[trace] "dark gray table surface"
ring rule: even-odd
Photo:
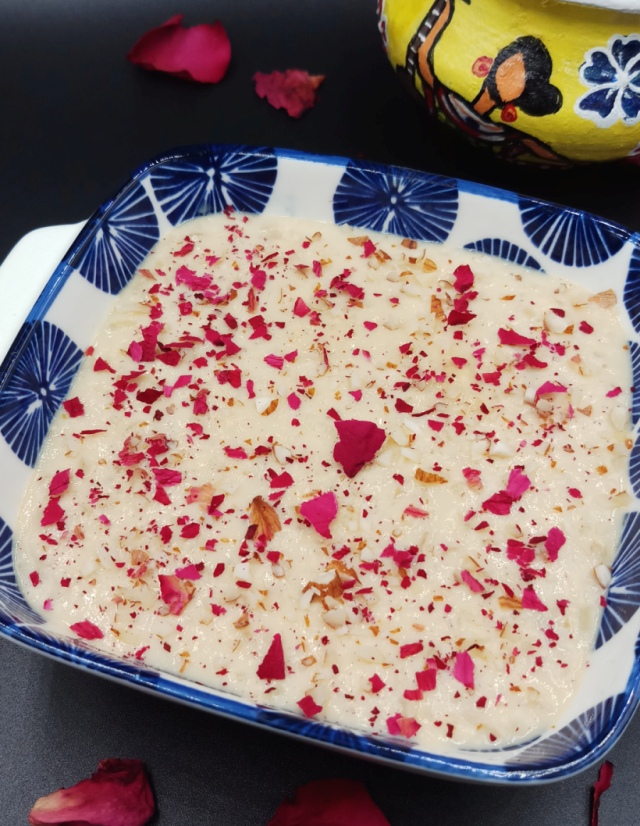
[[[431,124],[418,104],[406,97],[385,58],[376,28],[375,0],[181,0],[4,0],[0,24],[0,261],[23,234],[36,227],[81,221],[114,192],[139,163],[170,147],[203,142],[269,145],[390,162],[503,187],[589,210],[640,232],[640,169],[621,164],[554,172],[506,167]],[[427,778],[364,762],[150,697],[41,657],[0,638],[0,826],[22,826],[36,797],[89,775],[104,757],[125,756],[143,759],[152,777],[159,808],[157,826],[260,826],[266,823],[280,800],[306,781],[336,776],[363,780],[393,826],[490,826],[588,826],[589,794],[597,769],[549,786],[522,788],[481,787]],[[180,12],[189,24],[222,20],[232,41],[233,55],[230,72],[220,85],[203,87],[136,69],[125,61],[126,52],[141,33]],[[609,756],[615,765],[613,786],[601,803],[601,826],[631,826],[640,822],[640,717],[636,717]],[[316,107],[297,122],[255,97],[251,77],[256,72],[293,67],[327,75]]]

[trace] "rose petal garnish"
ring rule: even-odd
[[[68,489],[70,482],[70,469],[64,469],[66,470],[56,472],[53,477],[49,485],[49,496],[54,497],[59,497]]]
[[[310,718],[316,715],[322,711],[322,706],[318,705],[313,699],[311,695],[305,695],[302,699],[297,702],[297,704],[300,708],[305,716]]]
[[[169,608],[169,613],[176,616],[180,615],[193,596],[195,589],[192,583],[187,580],[181,580],[178,576],[172,575],[159,575],[159,579],[162,599]]]
[[[263,537],[268,541],[273,538],[274,535],[281,530],[281,522],[274,508],[260,496],[256,496],[252,501],[249,509],[250,517],[250,524],[256,526],[256,538]]]
[[[605,761],[600,768],[597,779],[593,786],[593,793],[591,815],[591,826],[598,826],[599,819],[598,815],[599,811],[599,805],[601,796],[610,788],[614,769],[613,764],[609,761]]]
[[[550,394],[557,394],[566,393],[568,390],[566,386],[548,381],[546,381],[536,390],[535,397],[537,398],[540,396]]]
[[[404,717],[398,713],[386,719],[387,730],[392,736],[400,735],[409,738],[415,735],[421,726],[414,718]]]
[[[316,101],[316,91],[324,79],[323,75],[310,75],[305,71],[294,69],[289,69],[284,72],[275,71],[268,74],[258,72],[254,74],[255,90],[259,97],[267,100],[270,105],[277,109],[283,108],[292,118],[299,118],[307,110],[313,107]]]
[[[231,46],[225,30],[221,23],[217,21],[212,24],[201,24],[185,29],[181,25],[184,15],[175,15],[164,24],[145,33],[135,44],[127,55],[129,61],[146,69],[163,72],[182,78],[203,83],[217,83],[225,76],[231,58]]]
[[[461,578],[464,583],[469,587],[471,591],[478,593],[484,591],[484,587],[471,573],[466,570],[462,570],[461,574]]]
[[[112,758],[100,762],[97,770],[92,776],[71,787],[61,789],[37,800],[29,815],[29,825],[34,826],[44,826],[48,824],[83,824],[87,826],[144,826],[154,814],[155,804],[143,764],[139,760]]]
[[[175,574],[179,579],[190,580],[197,580],[201,578],[201,574],[196,565],[192,563],[182,568],[176,569]]]
[[[531,346],[536,344],[535,339],[524,336],[513,330],[508,330],[504,328],[499,328],[498,333],[498,337],[501,344],[512,346]]]
[[[386,437],[385,431],[373,422],[353,419],[334,422],[339,436],[339,440],[334,447],[333,458],[342,466],[345,473],[349,478],[353,478],[362,468],[366,463],[372,461],[378,451],[384,442]]]
[[[466,291],[472,287],[474,282],[474,275],[471,269],[468,265],[459,265],[454,271],[454,287],[457,292],[462,293]]]
[[[483,510],[485,510],[496,515],[505,515],[509,514],[513,503],[513,498],[505,491],[500,491],[490,497],[482,503]]]
[[[547,606],[541,601],[535,592],[533,586],[527,586],[523,589],[522,600],[522,605],[523,609],[535,610],[543,612],[548,610]]]
[[[285,800],[281,803],[267,826],[390,826],[389,822],[370,797],[364,785],[360,782],[343,779],[330,779],[311,782],[298,788],[292,801]]]
[[[280,634],[275,634],[270,646],[267,652],[257,670],[257,675],[260,679],[267,680],[280,680],[285,678],[285,668],[283,648]]]
[[[513,468],[510,473],[507,485],[506,492],[514,501],[520,499],[523,494],[530,488],[531,483],[528,477],[518,468]]]
[[[544,544],[544,547],[549,561],[556,561],[558,557],[558,551],[566,543],[566,538],[562,530],[554,526],[550,529]]]
[[[70,418],[75,418],[84,415],[84,407],[82,403],[77,396],[73,398],[63,401],[63,406]]]
[[[312,499],[307,500],[300,505],[300,512],[303,517],[310,522],[313,528],[322,536],[326,538],[332,538],[329,528],[330,523],[335,519],[338,511],[338,504],[336,496],[333,492],[328,492],[317,496]]]
[[[453,677],[468,688],[474,689],[474,662],[468,652],[464,651],[456,654],[453,673]]]
[[[70,629],[78,636],[86,640],[102,639],[104,636],[102,630],[93,623],[88,620],[84,620],[70,625]]]
[[[372,693],[378,693],[386,685],[382,679],[376,674],[375,674],[367,680],[371,683],[371,689]]]

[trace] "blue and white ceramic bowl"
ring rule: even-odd
[[[640,418],[640,237],[590,215],[491,188],[394,167],[264,148],[197,146],[176,150],[148,162],[87,222],[33,304],[0,369],[0,634],[30,648],[74,665],[194,706],[397,766],[458,779],[508,784],[538,783],[566,777],[596,763],[620,737],[638,704],[640,673],[640,513],[638,499],[626,515],[603,618],[585,680],[556,732],[515,748],[471,752],[462,750],[447,756],[420,750],[406,741],[336,727],[256,705],[185,680],[98,653],[82,641],[48,633],[42,619],[29,608],[17,585],[12,562],[12,529],[22,494],[52,418],[66,393],[96,329],[112,303],[164,231],[187,220],[231,206],[240,211],[312,218],[479,250],[513,262],[575,280],[596,291],[614,288],[627,323],[636,385],[632,411],[634,426]],[[638,441],[630,454],[633,492],[640,495],[640,445]]]

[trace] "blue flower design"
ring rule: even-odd
[[[632,422],[634,427],[640,419],[640,343],[633,341],[629,343],[632,370],[633,384],[632,402],[631,406]]]
[[[497,238],[486,238],[466,244],[463,248],[477,251],[500,258],[509,262],[532,269],[544,272],[540,264],[522,248],[508,241]]]
[[[636,246],[631,256],[630,264],[623,293],[623,302],[628,314],[634,330],[640,334],[640,246]],[[637,235],[635,241],[639,241]]]
[[[615,35],[609,39],[607,47],[597,47],[589,50],[580,69],[580,80],[591,89],[576,100],[575,109],[577,114],[596,123],[599,127],[606,128],[620,121],[627,125],[634,125],[640,122],[640,35],[632,34],[628,36]]]
[[[584,267],[602,263],[620,250],[627,239],[620,230],[589,214],[524,198],[519,198],[519,208],[524,231],[537,248],[556,262],[567,266]]]
[[[90,235],[88,241],[70,261],[71,266],[75,267],[85,279],[108,294],[116,294],[124,288],[159,238],[159,226],[151,201],[140,183],[136,183],[111,206],[101,218],[98,228]]]
[[[272,149],[260,149],[250,152],[240,149],[206,147],[200,156],[189,160],[166,161],[151,170],[150,181],[159,203],[172,225],[178,225],[190,219],[213,213],[218,213],[229,207],[248,213],[262,213],[271,195],[277,175],[277,161]]]
[[[532,745],[506,763],[513,765],[518,765],[523,768],[538,766],[551,766],[570,763],[588,754],[591,750],[605,742],[623,714],[628,698],[626,694],[619,694],[589,709],[555,734]]]
[[[66,396],[82,359],[82,352],[62,330],[45,320],[25,323],[4,364],[11,365],[6,382],[0,393],[0,431],[15,454],[27,465],[33,467],[53,417]]]
[[[19,588],[15,576],[12,555],[12,533],[9,527],[0,518],[0,611],[20,622],[42,623],[42,619],[29,607]]]
[[[596,649],[603,645],[629,621],[640,607],[640,513],[634,512],[626,515],[618,552],[612,567],[611,580],[607,593],[606,602],[596,643]],[[638,473],[636,447],[632,452],[630,473],[633,481],[635,476],[634,489],[637,489]]]
[[[384,231],[414,239],[435,242],[444,242],[449,235],[456,219],[458,208],[458,190],[455,182],[434,176],[410,173],[400,168],[390,167],[385,171],[362,167],[351,162],[347,167],[332,199],[336,223],[368,228],[375,231]]]

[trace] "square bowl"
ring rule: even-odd
[[[164,232],[190,219],[231,207],[238,211],[314,219],[479,251],[521,266],[551,272],[595,291],[610,288],[616,293],[629,341],[633,373],[632,423],[635,427],[640,415],[640,237],[589,214],[456,179],[449,179],[401,168],[274,149],[206,145],[178,149],[154,159],[137,170],[115,196],[100,207],[81,230],[30,309],[0,368],[0,634],[53,658],[170,699],[333,748],[411,770],[462,780],[509,784],[540,783],[567,777],[596,763],[621,735],[637,706],[640,671],[640,520],[637,497],[625,516],[597,638],[583,682],[556,729],[520,746],[480,750],[459,749],[447,754],[424,750],[401,738],[373,735],[271,708],[98,651],[87,642],[51,632],[43,618],[30,608],[19,588],[13,566],[13,531],[22,495],[52,419],[64,399],[95,331],[114,301]],[[633,446],[630,462],[631,487],[636,498],[640,492],[638,445]]]

